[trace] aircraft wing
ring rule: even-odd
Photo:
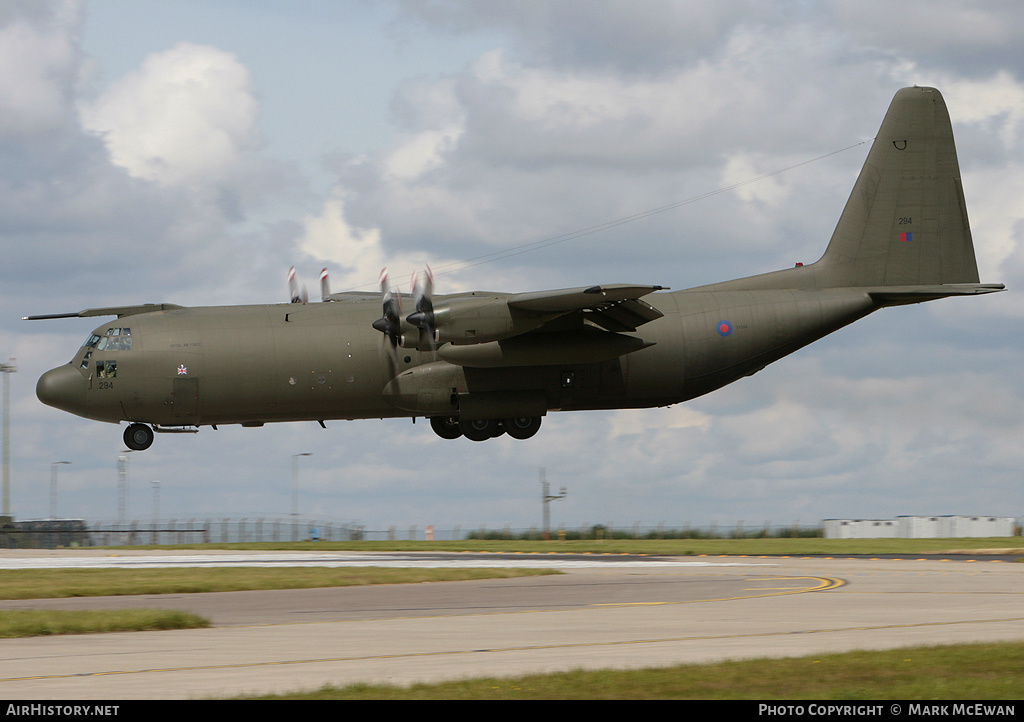
[[[663,313],[641,299],[663,287],[619,284],[476,298],[461,297],[459,306],[453,302],[446,313],[441,313],[440,340],[444,343],[435,352],[441,359],[457,365],[472,367],[530,366],[589,363],[615,358],[650,346],[653,342],[621,333],[635,331],[639,326],[662,317]]]
[[[573,310],[582,310],[604,304],[637,299],[659,290],[665,290],[665,287],[649,285],[645,286],[621,284],[514,294],[508,298],[509,307],[530,311],[555,312],[567,312]]]
[[[174,304],[162,303],[164,304],[146,304],[130,306],[109,307],[84,310],[77,312],[41,315],[25,316],[22,320],[47,320],[65,318],[73,318],[107,316],[115,316],[120,317],[173,309],[179,309],[184,307]]]
[[[634,331],[641,325],[664,315],[640,298],[658,290],[666,290],[662,286],[648,285],[613,284],[609,285],[516,294],[508,298],[508,307],[514,310],[557,314],[583,310],[587,319],[611,332]]]

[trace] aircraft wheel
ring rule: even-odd
[[[531,437],[536,434],[540,427],[541,423],[541,417],[516,417],[518,418],[507,419],[503,421],[505,430],[510,436],[516,439],[526,439]]]
[[[430,417],[430,424],[433,431],[440,437],[446,439],[454,439],[459,438],[463,434],[458,421],[455,417],[441,416]]]
[[[123,436],[124,443],[130,449],[136,451],[140,451],[148,449],[152,444],[154,437],[154,433],[151,427],[147,425],[139,423],[132,423],[126,429]]]
[[[459,421],[459,427],[463,435],[467,438],[474,441],[484,441],[499,435],[502,431],[497,420],[475,420],[471,421]]]

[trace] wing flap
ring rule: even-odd
[[[611,332],[635,332],[639,326],[662,317],[663,313],[649,304],[639,299],[628,299],[584,311],[585,318],[597,325]]]

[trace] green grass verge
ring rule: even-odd
[[[0,637],[6,638],[17,637],[134,631],[145,631],[209,627],[209,621],[202,617],[184,612],[150,609],[126,609],[114,611],[97,610],[93,611],[7,610],[0,611]]]
[[[12,600],[98,596],[109,596],[327,587],[501,578],[560,573],[554,570],[491,569],[279,568],[243,568],[208,569],[181,568],[163,569],[50,569],[0,570],[0,599]],[[187,613],[154,609],[138,609],[107,611],[51,611],[19,610],[0,610],[0,637],[9,637],[193,628],[210,626],[208,620]]]
[[[46,569],[0,570],[0,599],[32,599],[70,597],[197,593],[232,591],[329,587],[503,578],[561,573],[555,570],[541,570],[482,568],[453,569],[361,568],[274,568],[236,567],[211,569],[182,567],[161,569]]]
[[[402,687],[363,684],[344,687],[325,687],[315,691],[275,696],[247,697],[243,699],[447,699],[619,699],[842,700],[1019,700],[1024,697],[1024,642],[909,648],[878,652],[864,651],[796,658],[749,660],[626,671],[580,671],[509,678],[489,678]]]

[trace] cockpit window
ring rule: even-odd
[[[96,377],[102,379],[116,378],[116,361],[111,361],[96,361]]]
[[[85,345],[99,350],[116,351],[130,351],[132,347],[131,329],[126,327],[121,329],[116,327],[107,329],[103,337],[92,335]]]

